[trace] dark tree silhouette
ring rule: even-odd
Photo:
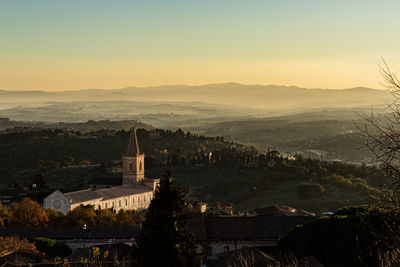
[[[382,185],[391,190],[384,199],[384,204],[399,207],[400,201],[400,82],[396,73],[391,71],[385,60],[383,64],[380,68],[380,71],[388,91],[393,95],[393,100],[382,113],[375,115],[371,112],[371,115],[361,114],[359,115],[363,118],[364,124],[362,125],[358,125],[358,127],[365,138],[365,145],[374,153],[375,157],[386,177]]]
[[[192,216],[184,199],[184,193],[176,188],[170,172],[167,172],[156,191],[155,196],[148,209],[145,222],[143,224],[142,231],[134,251],[135,258],[139,266],[148,267],[156,266],[175,267],[183,267],[196,266],[196,248],[191,233],[187,230],[187,225]]]

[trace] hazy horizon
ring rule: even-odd
[[[256,1],[246,2],[234,0],[206,1],[82,1],[26,1],[1,1],[0,6],[0,32],[3,38],[0,47],[0,88],[7,90],[41,90],[45,91],[80,90],[95,88],[123,88],[129,86],[153,86],[175,84],[199,85],[203,84],[233,82],[245,84],[268,84],[291,85],[306,88],[347,88],[358,87],[381,88],[379,83],[382,79],[378,67],[383,56],[395,71],[400,64],[400,55],[397,48],[400,38],[392,33],[392,29],[399,25],[396,12],[400,7],[400,3],[396,1],[344,1],[318,2],[309,0],[297,1]]]
[[[200,87],[217,85],[227,85],[231,84],[243,86],[279,87],[292,88],[304,89],[309,90],[341,90],[339,91],[361,88],[384,91],[388,89],[380,85],[380,88],[376,88],[363,86],[358,86],[337,88],[321,87],[303,87],[296,85],[274,84],[245,83],[235,82],[220,82],[218,83],[211,83],[189,84],[163,84],[135,86],[136,85],[129,85],[121,87],[99,88],[82,88],[56,89],[23,89],[19,90],[3,88],[0,88],[0,91],[22,91],[31,92],[35,91],[42,92],[59,92],[78,91],[101,90],[119,90],[131,88],[143,89],[148,88],[173,87]]]

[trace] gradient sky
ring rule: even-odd
[[[95,88],[114,88],[168,84],[199,84],[229,82],[288,85],[294,85],[312,88],[346,88],[360,86],[379,88],[380,77],[378,67],[382,56],[395,70],[400,69],[400,47],[399,20],[400,1],[356,0],[312,0],[262,0],[258,1],[228,0],[165,0],[161,1],[83,0],[56,1],[52,0],[0,0],[0,89],[19,90],[61,90]]]

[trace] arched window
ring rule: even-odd
[[[128,199],[125,200],[126,206],[128,206]]]
[[[139,161],[139,171],[142,171],[142,161]]]
[[[119,200],[119,207],[121,207],[121,200]]]
[[[129,170],[133,170],[133,166],[132,162],[129,162]]]

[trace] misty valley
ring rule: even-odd
[[[389,172],[397,141],[392,125],[396,115],[387,103],[393,100],[393,96],[385,91],[362,88],[338,90],[304,89],[295,87],[257,86],[234,84],[215,84],[202,86],[175,86],[55,92],[26,92],[0,91],[0,243],[15,244],[22,248],[33,246],[48,258],[40,261],[53,263],[60,259],[82,266],[86,260],[94,267],[108,262],[112,266],[124,266],[122,262],[136,263],[159,242],[170,242],[171,238],[160,239],[158,231],[171,233],[167,226],[172,221],[171,228],[176,229],[175,220],[184,225],[176,233],[185,244],[180,253],[187,254],[188,266],[203,260],[208,266],[235,259],[240,266],[253,261],[254,252],[262,258],[261,266],[324,266],[344,266],[349,263],[356,265],[365,260],[381,262],[394,260],[386,246],[386,240],[370,253],[348,252],[359,248],[368,250],[382,239],[374,234],[377,230],[385,236],[392,236],[398,213],[394,207],[379,204],[396,198],[397,190],[389,185],[393,184],[393,176]],[[7,251],[7,258],[23,250],[13,248]],[[359,236],[371,241],[352,244]],[[154,243],[139,243],[153,238]],[[293,265],[299,258],[303,265]],[[382,149],[377,152],[373,145]],[[63,231],[70,232],[66,238]],[[383,260],[380,251],[385,251]],[[332,247],[343,247],[338,251]]]
[[[399,36],[394,30],[399,24],[400,1],[236,1],[228,0],[178,1],[126,0],[98,1],[3,0],[0,6],[0,266],[75,267],[387,267],[400,266],[400,115]]]
[[[316,89],[296,89],[296,96],[291,96],[294,88],[271,86],[249,86],[234,84],[221,84],[196,87],[132,88],[117,90],[89,90],[77,92],[22,92],[2,91],[4,108],[0,110],[2,183],[13,187],[28,188],[39,174],[47,179],[47,187],[42,197],[55,188],[62,188],[68,191],[88,186],[93,179],[105,177],[118,179],[118,173],[113,172],[120,164],[119,157],[127,141],[129,128],[133,127],[140,128],[139,137],[146,155],[147,174],[151,177],[160,177],[167,168],[172,171],[179,187],[185,190],[192,199],[209,203],[233,203],[235,208],[243,212],[270,205],[288,205],[321,214],[348,205],[367,204],[382,193],[380,186],[383,182],[372,153],[365,145],[360,128],[364,125],[363,116],[379,116],[383,112],[384,102],[391,98],[382,91],[360,88],[327,92]],[[221,91],[234,103],[230,105],[217,103],[211,91],[218,87],[217,96],[222,98]],[[330,94],[329,102],[317,102],[322,94]],[[257,92],[263,97],[265,106],[253,99]],[[184,96],[193,92],[195,101],[184,102]],[[311,195],[303,196],[302,189],[311,187]],[[37,102],[27,102],[28,97],[38,96]],[[241,103],[238,98],[245,91],[252,93],[242,97]],[[361,96],[371,105],[357,101]],[[153,97],[154,91],[161,94],[160,99]],[[169,102],[174,97],[182,102]],[[207,94],[209,102],[201,102]],[[157,138],[150,137],[156,132]],[[158,101],[145,101],[153,98]]]

